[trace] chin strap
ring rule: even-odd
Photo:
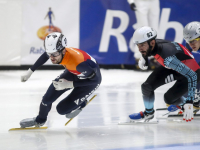
[[[61,63],[64,57],[64,55],[65,54],[61,53],[62,57],[61,61],[57,64],[60,64]]]
[[[147,56],[151,56],[151,54],[153,46],[150,45],[150,43],[152,40],[156,40],[154,39],[152,39],[148,41],[147,42],[149,46],[149,47],[148,51]]]

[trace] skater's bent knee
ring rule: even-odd
[[[56,108],[57,112],[61,115],[64,115],[71,112],[71,110],[67,110],[60,105],[58,104]]]
[[[142,90],[142,94],[148,96],[149,96],[153,93],[154,89],[153,88],[150,84],[145,82],[145,84],[144,82],[141,86]]]
[[[171,105],[172,103],[172,97],[165,93],[164,95],[164,99],[165,103]]]

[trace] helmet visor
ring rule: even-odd
[[[186,42],[189,44],[194,44],[198,41],[200,40],[200,37],[197,38]]]
[[[48,53],[47,54],[50,58],[51,56],[56,57],[60,55],[61,53],[61,51],[56,51],[58,52]]]

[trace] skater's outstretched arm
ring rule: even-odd
[[[45,51],[38,59],[32,67],[28,69],[28,71],[24,73],[21,77],[21,82],[26,82],[30,77],[34,71],[45,63],[49,58],[49,57],[46,53]]]
[[[164,61],[165,66],[170,68],[178,72],[187,78],[188,82],[188,95],[186,100],[186,104],[184,106],[185,111],[183,119],[184,121],[186,118],[186,122],[188,119],[190,122],[192,118],[193,120],[193,102],[195,98],[195,92],[197,84],[197,73],[195,72],[190,68],[183,63],[174,55],[174,56],[167,57]]]
[[[49,57],[45,51],[38,59],[31,68],[31,69],[33,72],[45,63],[46,63],[49,58]]]

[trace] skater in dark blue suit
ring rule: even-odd
[[[96,60],[91,56],[87,53],[79,49],[71,47],[67,47],[67,41],[66,37],[62,34],[57,32],[54,32],[46,36],[44,43],[45,51],[39,58],[31,68],[21,77],[21,81],[24,82],[28,80],[33,72],[37,70],[41,66],[48,60],[50,59],[53,64],[58,64],[62,65],[65,69],[64,71],[58,78],[54,79],[44,95],[40,104],[39,112],[37,116],[33,118],[24,119],[20,123],[21,127],[40,126],[44,125],[47,119],[49,111],[51,110],[52,103],[58,99],[62,94],[71,89],[73,89],[71,93],[60,102],[58,104],[56,108],[58,113],[61,115],[65,115],[68,118],[73,118],[79,114],[82,110],[82,108],[86,106],[87,102],[87,98],[100,86],[101,80],[101,75],[99,66]]]

